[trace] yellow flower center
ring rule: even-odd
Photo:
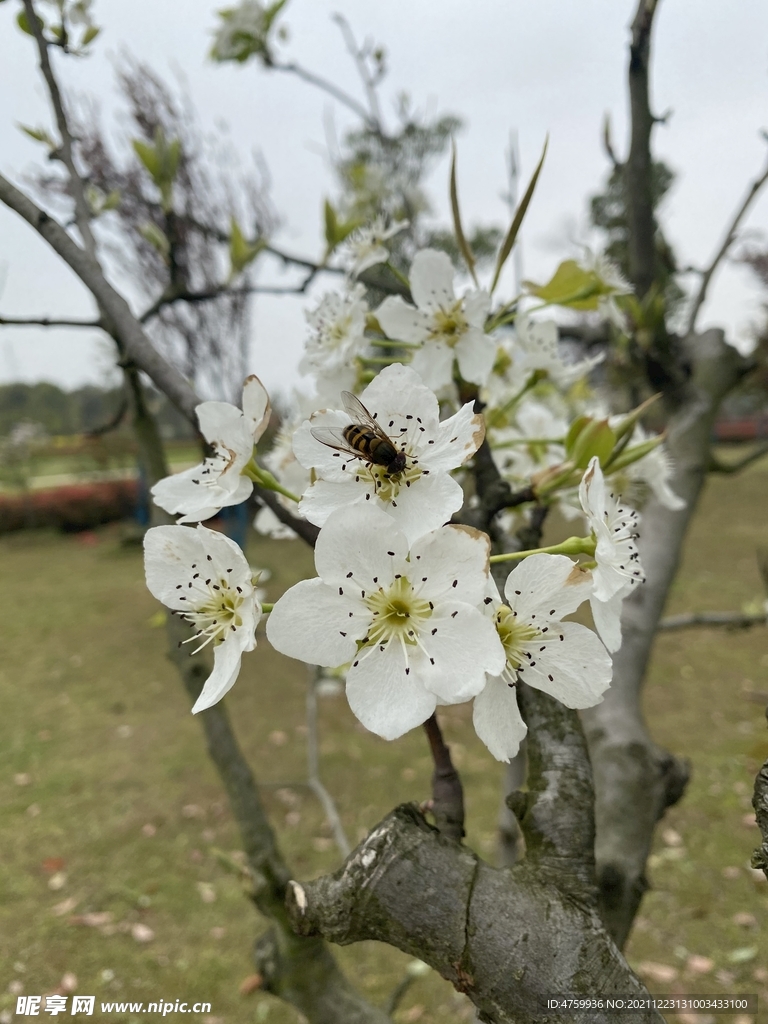
[[[518,620],[515,612],[508,605],[502,605],[496,613],[495,620],[496,628],[507,655],[507,665],[516,671],[523,663],[525,645],[541,635],[541,631],[532,625]]]
[[[453,348],[470,327],[462,310],[462,300],[458,300],[455,304],[447,309],[441,308],[433,314],[433,324],[430,330],[430,340],[441,342]]]
[[[413,586],[407,577],[400,576],[387,588],[382,588],[366,597],[365,602],[372,613],[372,622],[366,638],[361,642],[363,646],[373,646],[386,643],[392,639],[410,645],[418,644],[418,631],[430,617],[432,613],[430,602],[417,596]]]

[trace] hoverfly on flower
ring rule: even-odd
[[[322,443],[341,452],[362,460],[368,464],[382,466],[388,476],[395,476],[406,468],[407,456],[404,448],[398,449],[393,440],[382,428],[375,418],[355,395],[348,391],[342,391],[341,396],[345,411],[353,422],[341,429],[319,427],[311,429],[312,436]]]

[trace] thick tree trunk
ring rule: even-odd
[[[685,339],[684,344],[693,369],[683,403],[670,420],[667,445],[676,466],[671,488],[687,502],[681,511],[671,511],[650,499],[642,515],[639,546],[648,581],[626,600],[622,620],[623,645],[614,657],[613,681],[602,704],[581,713],[593,767],[596,796],[596,857],[601,913],[616,943],[623,946],[646,887],[645,867],[656,823],[667,807],[679,800],[688,779],[688,765],[659,748],[650,737],[641,710],[641,691],[652,649],[655,632],[680,560],[683,543],[708,472],[713,424],[720,402],[742,375],[744,362],[734,349],[725,344],[722,331],[714,329]]]
[[[368,939],[382,940],[426,961],[473,1001],[481,1020],[495,1024],[531,1024],[581,1021],[607,1024],[617,1018],[606,997],[649,998],[607,932],[599,915],[594,877],[594,838],[592,781],[585,741],[576,715],[546,695],[521,685],[521,708],[529,727],[529,789],[514,794],[510,802],[525,835],[527,858],[510,870],[493,869],[468,849],[428,824],[415,805],[401,805],[378,825],[336,874],[304,884],[290,883],[287,909],[299,934],[325,937],[342,945]],[[621,1016],[629,1024],[649,1024],[663,1020],[655,1011],[646,1008]],[[588,1008],[554,1007],[547,1000],[558,995],[592,1000]]]

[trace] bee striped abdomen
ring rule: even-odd
[[[357,424],[352,424],[344,428],[343,433],[345,439],[351,447],[364,458],[376,464],[389,467],[399,454],[391,443],[365,427]]]

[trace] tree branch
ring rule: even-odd
[[[0,317],[0,326],[35,326],[45,327],[104,328],[103,322],[98,319],[87,320],[43,317]]]
[[[365,61],[364,51],[359,48],[349,24],[342,14],[334,13],[333,18],[339,26],[349,53],[354,60],[367,97],[370,112],[368,118],[369,124],[375,125],[378,133],[382,134],[382,118],[375,85],[369,74]]]
[[[54,111],[61,140],[61,144],[57,154],[67,169],[75,207],[75,221],[86,251],[92,259],[96,261],[96,243],[90,226],[91,212],[85,196],[82,179],[75,165],[73,141],[60,91],[49,58],[48,43],[45,38],[35,10],[33,0],[23,0],[27,21],[37,44],[41,71],[46,83]]]
[[[544,876],[569,878],[573,892],[581,892],[581,898],[596,906],[597,894],[595,882],[593,792],[591,768],[585,740],[577,713],[540,691],[518,682],[517,687],[521,711],[528,728],[527,743],[528,769],[527,792],[510,794],[509,805],[520,821],[526,843],[526,856]]]
[[[739,472],[752,463],[758,460],[768,454],[768,443],[757,448],[750,453],[738,460],[732,463],[719,461],[714,454],[710,456],[709,471],[722,474],[734,474]]]
[[[656,225],[653,206],[652,177],[652,164],[650,141],[654,120],[650,110],[649,83],[650,41],[657,0],[639,0],[631,30],[629,73],[629,85],[631,120],[631,137],[629,154],[624,167],[624,176],[628,226],[629,272],[638,297],[642,299],[653,285],[656,275],[656,248],[655,241]]]
[[[97,262],[71,238],[61,224],[34,203],[5,177],[0,174],[0,201],[17,213],[39,233],[83,282],[110,321],[110,331],[120,339],[126,356],[145,372],[191,422],[196,424],[195,409],[200,400],[187,380],[158,353],[131,311],[125,299],[109,284]]]
[[[314,547],[319,533],[319,528],[308,521],[292,514],[282,503],[275,492],[256,486],[254,490],[260,501],[269,508],[282,523],[292,529],[296,535],[307,542],[310,546]]]
[[[702,272],[700,285],[691,310],[688,322],[687,333],[692,333],[695,329],[697,318],[706,298],[708,289],[712,278],[716,270],[729,251],[736,238],[738,228],[749,208],[761,189],[768,179],[768,165],[765,169],[752,183],[736,212],[726,232],[720,247],[708,267]]]
[[[337,845],[344,858],[352,851],[334,801],[321,781],[319,774],[319,762],[316,683],[317,679],[317,668],[310,666],[308,672],[306,705],[308,785],[320,801]]]
[[[658,624],[658,630],[673,631],[697,626],[708,627],[721,626],[732,629],[742,629],[768,622],[768,612],[755,613],[733,612],[703,612],[701,613],[686,613],[661,619]]]
[[[449,748],[445,743],[437,720],[437,716],[434,712],[423,724],[429,743],[434,766],[432,778],[432,799],[430,803],[430,809],[439,832],[448,838],[460,843],[465,834],[464,825],[465,814],[464,810],[463,789],[459,774],[452,762]]]
[[[545,999],[554,993],[647,995],[606,933],[593,905],[584,902],[581,888],[571,889],[572,876],[547,875],[544,881],[528,861],[503,872],[490,867],[465,847],[445,837],[428,824],[415,805],[402,805],[377,825],[336,874],[305,883],[290,882],[286,903],[293,926],[301,935],[321,935],[341,945],[371,939],[386,942],[428,963],[476,1005],[483,1020],[496,1024],[537,1024],[545,1018],[554,1024],[574,1021],[574,1013],[545,1010]],[[662,1022],[654,1010],[625,1016],[627,1024]],[[589,1011],[590,1024],[608,1024],[616,1019],[614,1012]]]
[[[762,836],[761,846],[753,852],[751,863],[753,868],[762,869],[768,879],[768,761],[765,761],[755,780],[752,803],[756,816],[756,820]]]
[[[328,80],[304,68],[295,62],[278,63],[271,60],[265,64],[268,68],[293,74],[330,95],[353,112],[370,128],[375,131],[379,127],[369,113],[357,100]]]

